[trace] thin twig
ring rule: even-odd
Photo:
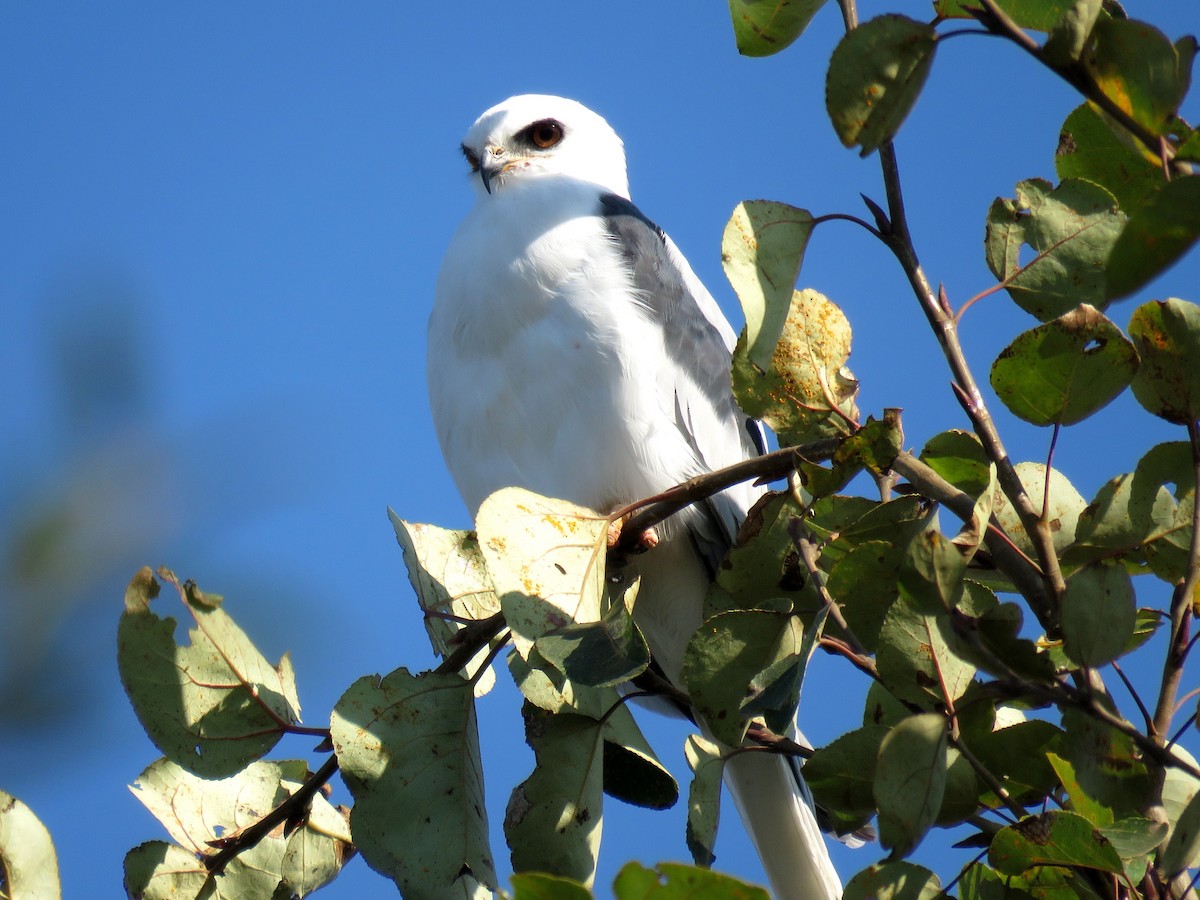
[[[1088,100],[1095,104],[1133,136],[1152,154],[1164,160],[1164,168],[1171,167],[1178,173],[1187,173],[1174,159],[1175,149],[1159,135],[1144,126],[1118,105],[1102,90],[1086,65],[1077,60],[1066,63],[1051,61],[1037,42],[1014,22],[994,0],[977,0],[983,9],[964,8],[989,30],[1012,41],[1073,87]]]
[[[1158,700],[1154,717],[1154,734],[1161,740],[1169,732],[1179,686],[1183,673],[1183,666],[1190,643],[1190,624],[1197,587],[1200,582],[1200,528],[1194,526],[1185,578],[1174,588],[1170,611],[1170,626],[1168,650],[1165,658]],[[1193,523],[1200,521],[1200,424],[1192,422],[1187,425],[1193,464],[1193,482],[1196,488],[1193,492]]]
[[[799,463],[830,459],[842,441],[837,438],[827,438],[761,455],[696,477],[651,497],[642,499],[614,511],[608,518],[615,521],[628,516],[628,521],[624,523],[619,548],[626,549],[636,541],[639,535],[686,507],[739,483],[753,480],[772,481],[786,477],[796,470]]]
[[[870,653],[846,622],[840,607],[828,591],[824,574],[819,568],[817,547],[801,524],[794,528],[790,526],[801,520],[794,520],[789,525],[788,532],[793,544],[797,549],[806,568],[810,581],[828,612],[829,617],[834,621],[841,631],[847,646],[857,655],[870,660]],[[872,669],[875,664],[871,661]]]
[[[890,141],[878,149],[888,203],[891,229],[884,239],[905,272],[949,364],[959,396],[977,434],[995,465],[1000,486],[1016,512],[1034,545],[1043,575],[1044,589],[1038,593],[1044,596],[1045,602],[1040,599],[1030,604],[1050,635],[1056,633],[1056,613],[1065,585],[1048,525],[1034,508],[998,433],[965,357],[953,317],[943,308],[922,269],[909,232],[894,145]]]
[[[876,228],[864,220],[853,215],[840,213],[833,213],[820,216],[814,218],[812,223],[814,226],[823,222],[837,220],[846,221],[851,222],[860,226],[869,232],[875,237],[879,239],[883,238],[882,233]]]
[[[239,854],[255,846],[279,825],[291,821],[300,821],[306,816],[312,800],[338,769],[336,756],[331,756],[316,773],[312,774],[297,790],[257,822],[236,834],[210,843],[221,848],[219,852],[210,856],[202,856],[202,861],[209,873],[209,878],[221,874],[226,866]]]
[[[439,674],[448,674],[457,672],[464,668],[483,646],[487,644],[503,630],[506,624],[502,612],[497,612],[485,619],[475,621],[457,632],[452,638],[457,645],[456,649],[441,662],[433,671]]]
[[[1117,661],[1113,660],[1111,664],[1114,670],[1128,691],[1138,708],[1144,720],[1145,726],[1148,731],[1153,728],[1153,720],[1149,711],[1145,705],[1131,682],[1125,674]]]
[[[986,768],[979,759],[975,756],[961,739],[961,734],[951,736],[950,742],[962,755],[972,767],[977,774],[1015,817],[1014,821],[1018,821],[1026,816],[1026,810],[1014,801],[1009,792],[998,778]],[[993,810],[998,815],[1002,815],[999,810]]]

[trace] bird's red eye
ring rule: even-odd
[[[559,122],[552,120],[547,120],[530,125],[529,134],[534,145],[540,149],[547,149],[554,146],[560,142],[564,135],[563,127]]]

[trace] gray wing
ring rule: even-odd
[[[687,374],[665,387],[674,392],[675,423],[706,470],[716,469],[766,451],[762,426],[739,409],[732,395],[730,367],[734,333],[718,307],[669,238],[629,200],[611,193],[600,198],[603,221],[631,274],[638,301],[650,318],[662,327],[666,349],[675,371]],[[712,575],[727,551],[748,508],[759,492],[748,484],[729,489],[696,506],[699,514],[687,523],[692,536]]]

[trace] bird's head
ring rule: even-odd
[[[483,113],[470,129],[462,142],[462,150],[474,175],[479,176],[478,189],[489,194],[505,189],[511,185],[547,175],[565,176],[595,183],[607,190],[628,198],[628,184],[623,146],[620,139],[604,119],[576,101],[549,95],[518,95],[506,100]]]

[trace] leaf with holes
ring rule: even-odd
[[[1101,310],[1106,305],[1105,282],[1106,263],[1126,219],[1117,208],[1115,198],[1099,185],[1071,177],[1055,187],[1043,179],[1032,179],[1018,183],[1015,198],[997,198],[989,210],[985,238],[985,257],[990,270],[1004,285],[1015,303],[1042,321],[1053,319],[1086,302]],[[1029,246],[1033,257],[1022,261],[1022,247]]]
[[[181,585],[170,571],[161,568],[158,575],[175,587],[183,605],[194,621],[187,646],[177,646],[174,639],[176,624],[174,618],[159,619],[149,608],[160,587],[147,567],[137,574],[128,587],[118,633],[118,665],[122,683],[144,729],[164,755],[190,771],[209,778],[234,774],[269,751],[284,732],[284,725],[298,722],[300,710],[290,658],[285,654],[273,668],[245,634],[221,608],[221,598],[205,594],[190,581]]]
[[[652,870],[633,860],[622,867],[613,884],[614,900],[722,900],[770,900],[767,891],[720,873],[677,863],[659,863]]]
[[[1083,420],[1108,404],[1127,387],[1137,371],[1138,355],[1133,345],[1112,322],[1090,305],[1084,304],[1054,319],[1020,335],[1003,350],[992,367],[990,377],[991,385],[1007,408],[1021,419],[1036,425],[1071,425]]]

